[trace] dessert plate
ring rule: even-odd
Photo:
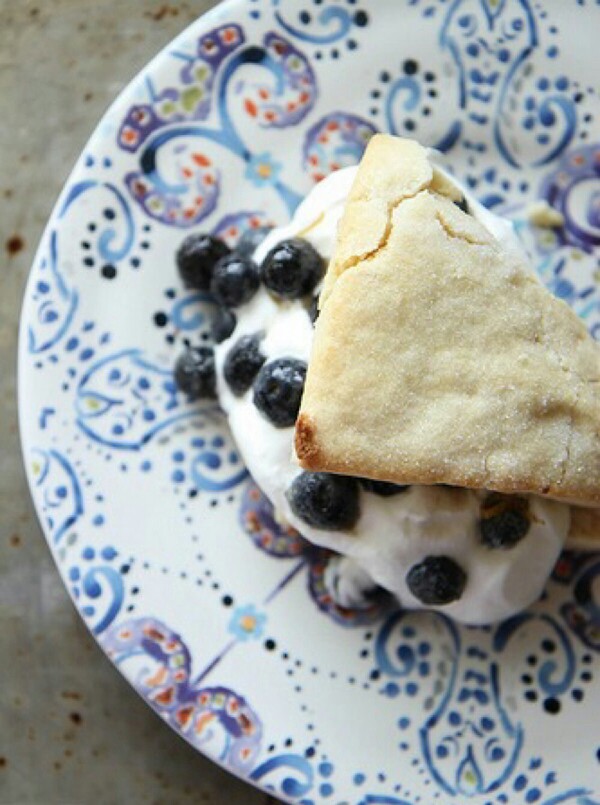
[[[190,230],[214,231],[232,243],[247,227],[285,221],[311,185],[334,169],[357,162],[370,135],[378,129],[409,135],[446,152],[448,166],[487,205],[513,219],[543,280],[600,335],[598,260],[600,240],[600,105],[594,81],[599,7],[581,3],[476,0],[304,0],[235,0],[219,6],[180,35],[124,90],[93,133],[55,207],[39,248],[24,297],[19,355],[19,403],[24,459],[39,518],[67,589],[101,647],[150,706],[194,747],[238,775],[287,802],[410,805],[418,803],[600,803],[600,736],[595,715],[600,709],[600,556],[564,553],[540,603],[509,621],[486,628],[460,628],[440,614],[400,612],[378,601],[363,611],[341,610],[330,601],[322,579],[327,557],[280,524],[242,464],[223,417],[211,404],[189,405],[173,387],[172,366],[186,339],[207,340],[211,299],[183,290],[175,271],[174,252]],[[564,226],[553,231],[528,224],[527,206],[542,198],[564,214]]]

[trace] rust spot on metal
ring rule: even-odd
[[[62,698],[66,699],[70,699],[78,701],[81,700],[82,697],[80,693],[73,691],[63,691],[61,694]]]
[[[21,236],[15,234],[8,238],[6,242],[6,250],[9,256],[12,257],[22,251],[25,246],[25,242]]]
[[[77,712],[74,712],[70,713],[69,717],[73,724],[78,725],[82,724],[82,716]]]
[[[175,17],[179,14],[179,8],[168,4],[164,4],[155,10],[150,12],[145,12],[144,15],[157,22],[162,20],[168,15]]]

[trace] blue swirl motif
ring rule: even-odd
[[[210,439],[199,436],[193,436],[190,441],[191,447],[188,464],[189,468],[188,474],[194,488],[200,491],[216,493],[233,489],[249,477],[248,471],[242,463],[226,424],[226,419],[222,413],[216,411],[207,413],[205,419],[196,420],[191,423],[192,428],[199,427],[202,434],[206,421],[210,421],[218,430],[220,435],[214,436]]]
[[[280,755],[270,758],[261,764],[251,772],[249,779],[260,784],[268,790],[296,799],[310,792],[314,781],[314,771],[309,761],[303,756],[289,753]]]
[[[238,773],[247,774],[253,767],[260,750],[263,729],[259,718],[242,696],[225,687],[203,687],[192,679],[192,657],[183,639],[166,625],[151,617],[123,621],[103,633],[101,641],[108,656],[121,667],[136,689],[148,702],[159,715],[194,746]]]
[[[218,453],[212,450],[202,450],[193,459],[190,473],[196,489],[210,492],[220,492],[232,489],[246,479],[250,475],[245,467],[232,471],[221,458]]]
[[[557,640],[560,651],[557,657],[552,657],[541,664],[537,671],[537,680],[541,691],[547,696],[558,696],[569,689],[573,681],[576,668],[576,659],[570,642],[566,633],[556,621],[548,615],[536,616],[531,613],[523,613],[506,621],[499,626],[494,636],[493,644],[496,651],[504,651],[510,639],[528,623],[535,622],[535,636],[537,640],[543,631],[547,631],[552,639]],[[493,665],[492,670],[496,678],[500,672],[501,666]],[[527,644],[526,651],[530,651],[531,645]]]
[[[116,569],[107,565],[93,567],[85,574],[82,580],[82,592],[90,599],[105,603],[102,613],[91,627],[94,634],[99,635],[114,621],[121,608],[125,593],[122,577]],[[93,612],[83,613],[87,620],[96,613],[96,606]]]
[[[153,363],[138,349],[127,349],[105,357],[93,364],[79,382],[75,398],[78,426],[93,440],[105,446],[126,450],[139,450],[160,431],[177,421],[198,414],[198,409],[182,403],[176,389],[171,372]]]
[[[70,286],[60,268],[60,229],[52,229],[49,235],[48,255],[41,259],[38,271],[39,277],[32,289],[32,300],[36,308],[28,327],[28,349],[31,354],[39,355],[54,347],[67,333],[74,319],[79,299],[77,290]],[[101,260],[111,263],[117,263],[128,255],[133,245],[135,236],[135,225],[128,202],[118,188],[114,184],[87,179],[75,183],[69,189],[58,211],[58,220],[64,222],[73,205],[85,194],[94,193],[93,205],[104,206],[107,200],[111,207],[110,218],[96,235],[96,248]],[[75,239],[70,225],[69,240]],[[90,240],[90,233],[86,231],[85,238]]]
[[[388,127],[393,132],[397,134],[395,120],[396,116],[395,112],[396,102],[401,103],[403,110],[408,112],[413,110],[417,107],[421,97],[421,87],[419,82],[411,76],[405,75],[394,81],[390,88],[385,100],[385,115]]]
[[[149,78],[146,84],[151,102],[131,107],[118,133],[118,143],[123,149],[139,154],[140,169],[129,173],[125,178],[128,189],[147,214],[167,224],[182,227],[192,226],[207,217],[216,207],[220,186],[220,175],[212,160],[202,149],[202,142],[217,144],[247,164],[251,176],[268,176],[270,185],[292,212],[301,197],[278,178],[279,167],[265,155],[254,156],[244,142],[232,117],[230,106],[236,98],[236,113],[244,117],[244,132],[248,141],[248,124],[252,122],[263,128],[284,128],[299,123],[313,106],[317,96],[315,75],[304,55],[278,33],[265,33],[262,46],[246,46],[243,31],[238,25],[225,25],[211,31],[199,39],[196,56],[176,52],[171,55],[186,62],[179,76],[184,90],[172,88],[157,92]],[[231,86],[232,80],[245,65],[261,66],[272,79],[272,83],[247,83],[239,79]],[[170,150],[169,164],[174,174],[167,178],[159,171],[159,156],[167,146]],[[209,114],[214,96],[216,102],[217,126],[199,125]],[[267,157],[264,166],[254,164],[259,157]],[[199,86],[190,84],[191,80],[204,82]]]
[[[214,299],[210,294],[202,292],[195,292],[187,295],[176,301],[172,307],[169,316],[171,322],[175,328],[181,332],[197,332],[205,322],[207,318],[207,312],[210,312],[214,307],[215,303]],[[210,306],[207,311],[206,305]]]
[[[300,28],[286,20],[280,11],[275,11],[275,17],[280,26],[289,34],[302,41],[320,45],[332,44],[341,40],[350,32],[353,24],[353,15],[350,10],[332,5],[328,5],[313,15],[311,22],[315,21],[323,30],[319,33],[306,27]],[[279,0],[275,0],[274,5],[280,6]]]
[[[404,799],[400,799],[392,796],[382,795],[370,794],[359,801],[358,805],[412,805],[414,804]]]
[[[75,524],[84,512],[84,503],[81,487],[74,469],[66,457],[56,450],[46,450],[36,449],[32,451],[31,468],[35,492],[53,544],[57,545],[63,537]]]
[[[600,576],[600,560],[594,558],[590,563],[586,563],[577,578],[573,587],[573,600],[562,605],[560,609],[561,614],[571,630],[582,642],[588,648],[600,653],[600,601],[597,594],[597,580]]]
[[[303,148],[303,162],[312,179],[317,182],[337,169],[358,163],[369,141],[376,129],[369,121],[357,115],[341,112],[333,112],[320,119],[307,132]]]
[[[82,615],[93,634],[99,635],[114,621],[121,609],[125,595],[125,588],[122,573],[112,564],[119,554],[112,546],[106,546],[99,551],[88,545],[82,550],[80,559],[70,566],[67,576],[72,594]],[[100,558],[102,564],[96,564]]]
[[[109,182],[101,182],[91,179],[87,179],[76,183],[71,186],[59,211],[59,219],[64,219],[73,203],[77,201],[82,195],[94,191],[95,195],[94,202],[90,202],[99,207],[108,204],[116,206],[116,210],[111,208],[107,215],[106,224],[98,231],[96,247],[100,257],[107,262],[115,263],[125,258],[129,253],[134,243],[135,237],[135,224],[128,201],[116,185]],[[89,231],[85,236],[89,238]]]
[[[450,145],[462,134],[464,145],[477,152],[486,151],[492,129],[493,140],[501,156],[513,167],[544,165],[560,155],[572,140],[576,127],[575,105],[562,86],[552,90],[549,81],[538,98],[524,91],[530,73],[529,62],[538,54],[539,36],[535,16],[529,0],[496,3],[491,0],[457,0],[450,8],[440,32],[440,45],[448,51],[458,70],[458,104],[466,113],[463,120],[454,126],[454,138]],[[519,125],[519,140],[510,134]],[[538,134],[538,123],[544,131]],[[484,59],[490,66],[483,67]],[[523,114],[517,121],[516,114]]]
[[[28,349],[31,354],[39,355],[56,345],[68,330],[74,317],[78,303],[78,292],[70,287],[59,269],[58,250],[58,236],[56,230],[51,230],[49,237],[49,246],[48,255],[42,258],[37,272],[39,276],[32,289],[32,301],[35,309],[30,317],[28,327]]]
[[[383,111],[386,130],[393,134],[407,136],[407,130],[403,121],[405,114],[415,111],[422,101],[427,99],[423,89],[421,79],[413,75],[403,75],[391,82],[384,101]],[[433,147],[443,152],[449,151],[455,144],[461,134],[462,126],[461,122],[457,120],[450,124],[447,130],[441,136],[436,126],[429,136]]]

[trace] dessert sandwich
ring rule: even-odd
[[[593,551],[600,543],[600,349],[573,312],[546,290],[533,273],[510,224],[482,207],[436,164],[434,155],[414,141],[376,134],[358,167],[340,170],[318,184],[300,206],[289,225],[271,231],[246,234],[233,252],[209,235],[188,237],[177,256],[185,284],[211,290],[219,306],[214,323],[215,350],[199,346],[182,357],[175,369],[180,388],[199,397],[216,391],[246,465],[280,517],[313,543],[336,552],[325,573],[329,591],[338,604],[348,607],[366,606],[374,589],[384,588],[408,608],[434,608],[468,625],[487,623],[515,614],[538,598],[563,546]]]

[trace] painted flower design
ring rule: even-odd
[[[245,178],[249,180],[255,187],[265,187],[274,184],[277,180],[282,169],[282,164],[274,160],[269,152],[264,152],[253,156],[249,159],[245,173]]]
[[[258,638],[263,634],[264,628],[267,618],[265,614],[258,611],[255,606],[251,604],[236,609],[229,624],[228,631],[240,640],[245,641]]]

